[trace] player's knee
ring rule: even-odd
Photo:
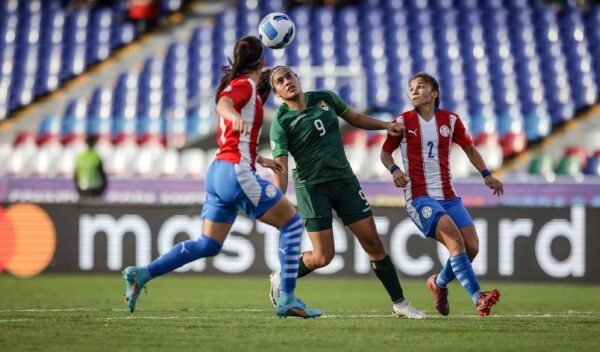
[[[371,255],[372,256],[378,256],[385,253],[385,249],[382,242],[381,241],[378,237],[373,237],[375,238],[370,238],[365,241],[363,241],[363,248],[367,254]]]
[[[326,266],[332,261],[334,254],[329,252],[325,253],[314,253],[313,251],[313,261],[314,265],[318,268],[324,267]]]
[[[222,248],[222,244],[215,240],[210,237],[203,235],[199,239],[195,241],[196,245],[200,251],[204,255],[201,257],[210,257],[218,255]]]
[[[476,257],[479,251],[479,247],[478,244],[474,244],[466,242],[465,245],[467,254],[471,262],[472,261],[476,258]]]
[[[445,233],[445,239],[446,237],[445,244],[446,246],[451,253],[462,253],[466,251],[465,246],[463,239],[458,231],[454,231],[450,230],[449,231]]]

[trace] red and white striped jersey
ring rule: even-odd
[[[403,138],[388,136],[383,146],[386,152],[391,153],[400,146],[404,168],[409,180],[405,190],[406,199],[407,203],[420,196],[427,195],[437,200],[445,200],[455,198],[456,194],[452,185],[449,161],[452,141],[456,143],[464,149],[473,143],[458,115],[446,110],[436,110],[434,118],[427,122],[414,110],[403,113],[395,117],[393,122],[404,123],[406,130]]]
[[[258,140],[261,131],[263,118],[263,107],[261,99],[258,94],[255,82],[246,76],[241,76],[233,79],[229,85],[220,93],[219,98],[223,97],[227,97],[233,100],[235,110],[239,112],[248,126],[248,133],[244,135],[239,132],[234,132],[232,122],[227,120],[220,116],[217,136],[219,147],[216,157],[216,159],[249,166],[254,170],[258,151]]]

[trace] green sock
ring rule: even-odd
[[[371,265],[377,277],[381,281],[389,295],[392,301],[392,302],[396,303],[404,300],[403,292],[397,273],[397,271],[388,254],[383,259],[376,261],[371,261]]]
[[[299,263],[298,276],[296,277],[300,278],[307,275],[313,271],[313,270],[307,268],[303,260],[304,253],[302,253],[299,258]]]

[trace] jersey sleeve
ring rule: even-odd
[[[334,106],[337,116],[344,117],[348,112],[350,110],[348,106],[335,92],[331,91],[326,91],[330,96],[333,102],[334,102]]]
[[[272,152],[272,157],[276,158],[283,155],[288,156],[288,141],[286,132],[280,124],[278,120],[278,115],[276,115],[271,124],[270,133],[270,141]]]
[[[219,98],[223,97],[227,97],[231,99],[236,107],[239,108],[243,107],[250,99],[252,94],[252,87],[249,82],[245,79],[238,79],[231,82],[228,86],[224,88],[222,92],[220,93]]]
[[[390,154],[394,152],[399,146],[402,140],[402,137],[398,136],[390,136],[389,133],[386,137],[386,138],[382,147],[383,150]],[[395,123],[403,123],[404,121],[402,115],[399,115],[394,118],[392,122]]]
[[[456,119],[452,136],[452,141],[456,143],[464,149],[468,147],[473,144],[473,142],[460,118],[456,114]]]

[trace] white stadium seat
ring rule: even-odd
[[[201,149],[197,148],[190,148],[181,151],[180,162],[180,176],[184,178],[195,178],[199,179],[205,177],[207,163],[206,162],[207,157],[205,152]]]
[[[169,149],[165,151],[162,157],[157,164],[158,168],[157,169],[157,176],[162,177],[173,177],[178,176],[179,166],[179,153],[174,149]]]

